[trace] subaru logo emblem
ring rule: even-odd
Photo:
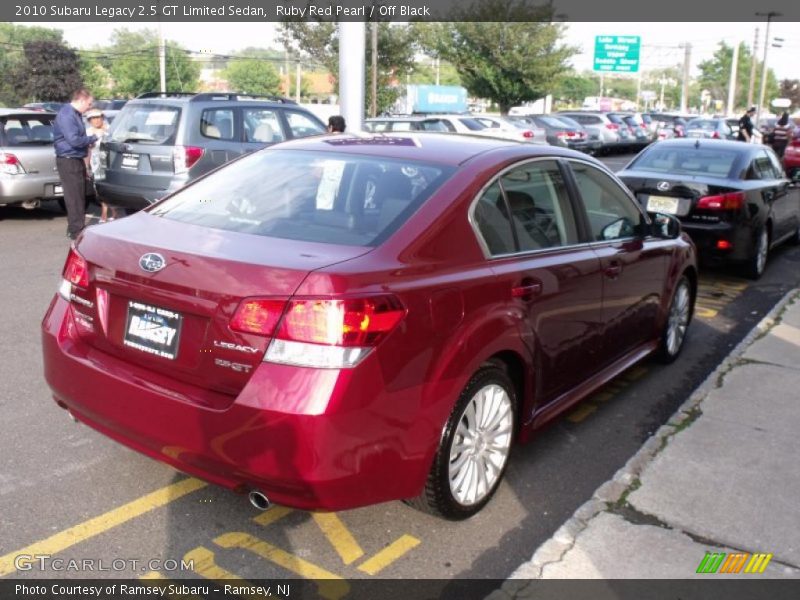
[[[164,268],[166,264],[166,262],[163,256],[157,253],[148,253],[141,256],[139,260],[139,264],[142,269],[148,272],[154,273]]]
[[[669,182],[665,181],[662,181],[657,184],[657,189],[661,191],[665,191],[669,190],[671,186]]]

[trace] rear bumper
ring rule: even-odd
[[[54,173],[50,176],[31,174],[0,176],[0,205],[21,203],[28,200],[39,199],[53,199],[64,196],[61,194],[56,195],[55,186],[61,184],[58,175]]]
[[[55,400],[83,422],[124,445],[192,475],[238,491],[258,488],[274,502],[299,508],[337,510],[414,496],[421,491],[441,429],[431,424],[437,420],[420,408],[421,388],[414,386],[388,391],[382,379],[379,364],[373,354],[354,370],[313,370],[262,363],[236,398],[224,409],[211,409],[193,401],[188,384],[183,385],[94,349],[80,340],[70,305],[58,295],[54,298],[42,323],[44,373]]]
[[[698,255],[703,262],[710,263],[719,263],[731,261],[743,261],[748,259],[753,249],[753,234],[749,228],[727,223],[704,224],[686,223],[682,221],[682,228],[689,235],[696,246]],[[717,245],[720,240],[729,242],[732,247],[727,250],[720,250]]]
[[[98,196],[105,202],[110,205],[130,209],[139,210],[147,207],[153,204],[169,193],[169,190],[158,190],[137,188],[112,184],[102,181],[96,181],[95,185],[96,187]]]

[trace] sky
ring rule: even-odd
[[[722,38],[729,44],[745,41],[751,48],[756,27],[760,29],[759,58],[763,55],[763,41],[765,33],[765,23],[631,23],[594,23],[572,22],[567,24],[566,43],[581,47],[582,52],[574,57],[572,63],[577,70],[591,69],[595,35],[639,35],[641,39],[641,69],[646,70],[683,64],[684,51],[678,44],[690,43],[692,47],[691,61],[694,75],[698,62],[710,58]],[[216,23],[165,23],[161,24],[166,38],[177,42],[190,50],[224,54],[249,46],[262,47],[279,47],[276,37],[277,24],[269,22],[253,23],[222,22]],[[61,23],[36,23],[40,26],[62,29],[66,42],[76,47],[83,48],[107,44],[113,29],[125,27],[129,29],[156,28],[156,23],[65,22]],[[798,23],[772,22],[769,38],[784,38],[783,48],[768,48],[768,64],[780,79],[800,79],[800,67],[796,59],[800,52],[800,39],[796,35]]]

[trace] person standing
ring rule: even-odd
[[[752,141],[754,128],[752,120],[752,116],[756,114],[756,107],[752,105],[739,120],[739,125],[738,140],[749,143]]]
[[[74,240],[85,227],[85,212],[87,171],[85,162],[89,149],[97,140],[96,136],[87,134],[82,118],[83,114],[91,108],[93,101],[92,95],[86,88],[81,88],[72,93],[71,102],[60,109],[55,118],[53,128],[56,165],[63,188],[68,220],[67,237]]]
[[[789,123],[789,114],[785,110],[777,123],[772,135],[772,140],[771,145],[778,157],[782,159],[789,140],[789,137],[792,129]]]
[[[85,114],[89,127],[85,130],[88,136],[94,135],[98,140],[98,144],[102,141],[106,134],[108,129],[104,114],[101,109],[93,108]],[[102,167],[100,160],[99,145],[98,148],[90,149],[86,161],[90,176],[93,183],[95,178],[100,174]],[[101,215],[100,222],[106,222],[109,218],[109,207],[111,214],[110,220],[114,220],[117,216],[116,207],[111,207],[106,203],[95,193],[101,205]]]

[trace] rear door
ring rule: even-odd
[[[602,283],[599,260],[588,244],[580,244],[576,222],[562,171],[555,160],[534,160],[511,168],[485,191],[476,205],[474,215],[489,254],[493,256],[490,266],[498,278],[498,285],[508,290],[509,301],[524,314],[524,325],[521,334],[537,366],[536,387],[539,408],[576,386],[594,372],[599,359],[601,326],[601,293]]]
[[[603,329],[603,364],[608,364],[654,338],[656,325],[670,252],[671,242],[643,235],[645,216],[636,202],[618,181],[594,165],[572,159],[569,163],[581,200],[586,227],[593,241],[591,245],[601,263],[603,287],[602,313]]]
[[[107,165],[105,171],[105,180],[107,184],[151,191],[162,191],[168,188],[174,175],[174,150],[183,109],[179,106],[141,101],[127,104],[115,120],[110,132],[102,146],[107,152]]]

